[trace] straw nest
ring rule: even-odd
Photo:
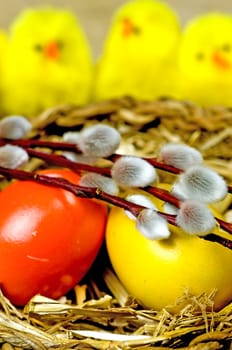
[[[192,296],[187,291],[177,303],[185,302],[185,306],[173,315],[165,309],[160,311],[144,309],[142,305],[127,293],[111,269],[104,247],[94,265],[84,280],[68,295],[58,301],[36,295],[23,310],[15,308],[0,291],[0,342],[3,350],[22,349],[100,349],[105,350],[154,349],[211,350],[222,349],[227,350],[232,349],[232,303],[216,313],[213,307],[214,290],[211,295]],[[32,120],[34,128],[30,137],[39,137],[49,139],[58,139],[65,131],[80,130],[87,125],[103,122],[116,127],[122,135],[122,144],[119,151],[127,154],[155,156],[162,144],[169,142],[182,142],[197,148],[201,151],[207,164],[226,178],[227,182],[232,183],[232,110],[221,107],[202,108],[189,102],[180,102],[172,100],[144,101],[135,101],[131,97],[94,103],[83,107],[62,105],[49,109]],[[41,166],[41,161],[33,160],[27,167],[33,170]]]
[[[50,109],[33,119],[34,131],[35,133],[43,130],[43,133],[50,134],[61,134],[68,130],[79,130],[85,126],[100,122],[106,123],[115,127],[120,131],[123,141],[120,151],[124,153],[140,155],[155,156],[161,145],[168,142],[180,142],[185,143],[200,150],[207,163],[227,179],[232,182],[232,109],[221,107],[202,108],[189,102],[183,102],[172,100],[138,101],[128,98],[109,100],[88,105],[83,107],[62,105]]]
[[[58,301],[46,298],[38,295],[33,298],[23,310],[17,310],[0,292],[0,303],[2,307],[0,314],[0,340],[3,344],[1,349],[6,350],[34,349],[38,350],[51,349],[79,349],[120,350],[138,349],[142,350],[151,349],[155,350],[168,349],[197,350],[211,350],[222,349],[227,350],[231,349],[232,331],[231,321],[232,317],[232,303],[218,312],[213,311],[213,300],[214,292],[210,295],[204,295],[195,296],[189,295],[187,291],[179,301],[186,301],[186,306],[175,314],[171,314],[166,310],[157,311],[144,309],[138,302],[128,295],[112,271],[107,268],[102,275],[106,286],[111,293],[102,292],[95,281],[90,277],[86,280],[87,284],[77,285],[71,299],[65,297]]]

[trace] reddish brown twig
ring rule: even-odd
[[[10,144],[19,146],[23,148],[28,151],[28,149],[37,147],[44,148],[48,148],[52,150],[57,150],[70,151],[75,153],[80,154],[82,153],[77,144],[62,142],[58,142],[43,140],[35,140],[31,139],[25,140],[16,140],[0,139],[0,146],[7,144]],[[145,160],[155,167],[155,168],[175,174],[179,174],[184,171],[182,171],[182,170],[165,163],[159,161],[157,158],[141,157],[141,158]],[[112,161],[113,162],[117,160],[117,159],[123,155],[120,154],[114,154],[107,158],[107,159]]]
[[[94,198],[102,200],[112,205],[122,208],[131,212],[134,216],[138,216],[141,210],[145,209],[143,206],[130,202],[121,197],[112,195],[100,190],[97,188],[92,188],[78,185],[74,184],[67,180],[62,178],[56,177],[51,177],[44,175],[27,171],[16,169],[11,169],[0,167],[0,174],[8,178],[12,178],[17,179],[23,181],[33,181],[45,185],[64,189],[72,193],[76,196],[84,198]],[[179,207],[179,200],[172,196],[168,191],[156,188],[149,187],[147,189],[155,194],[159,196],[160,199],[171,202],[175,205],[175,202]],[[210,234],[202,238],[219,243],[232,250],[232,241],[223,238],[214,234]],[[176,226],[176,217],[177,216],[161,212],[157,212],[162,216],[171,224]],[[232,225],[221,220],[216,218],[220,226],[227,231],[232,234]]]
[[[54,141],[35,139],[22,139],[16,140],[4,139],[0,139],[0,146],[2,146],[6,144],[10,144],[19,146],[25,149],[29,148],[33,148],[37,147],[42,148],[48,148],[52,150],[56,150],[71,151],[77,153],[82,153],[76,144],[58,141]]]
[[[49,153],[34,149],[31,149],[36,147],[45,148],[56,151],[61,150],[74,152],[78,154],[82,153],[76,144],[58,141],[36,140],[31,139],[27,140],[10,140],[0,139],[0,146],[8,143],[19,146],[25,149],[29,156],[38,158],[44,160],[46,163],[54,165],[68,168],[79,174],[83,172],[92,172],[111,177],[111,168],[107,167],[100,167],[96,166],[72,161],[59,154],[53,153]],[[131,212],[134,216],[138,216],[139,213],[144,207],[130,202],[118,196],[113,196],[95,188],[90,188],[72,184],[68,181],[61,178],[51,178],[47,176],[24,171],[22,170],[16,170],[0,167],[0,174],[8,178],[12,178],[25,181],[26,180],[37,181],[35,182],[50,186],[62,188],[71,192],[80,197],[91,198],[98,198],[110,204],[122,208]],[[181,203],[181,201],[166,190],[152,186],[148,186],[142,189],[165,202],[167,202],[179,208]],[[156,158],[151,158],[143,157],[143,159],[147,161],[156,168],[176,174],[180,174],[182,170],[161,162]],[[231,241],[224,239],[224,241],[215,234],[211,234],[204,237],[208,239],[215,241],[228,247],[231,249]],[[232,224],[226,222],[220,219],[215,218],[222,229],[232,234]],[[166,213],[158,212],[170,223],[176,226],[175,215],[170,215]],[[106,159],[114,162],[123,155],[118,154],[114,154]],[[232,186],[228,186],[228,191],[232,194]]]
[[[31,149],[27,148],[29,149],[25,149],[30,156],[44,160],[46,163],[54,165],[68,168],[75,172],[79,174],[83,171],[86,171],[98,173],[105,176],[110,176],[110,168],[95,167],[95,166],[82,163],[75,162],[68,159],[61,155],[55,154],[51,154]]]

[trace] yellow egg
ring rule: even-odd
[[[130,294],[137,298],[146,307],[157,309],[168,308],[172,311],[176,302],[183,294],[185,290],[194,295],[198,295],[202,293],[210,294],[213,290],[217,290],[214,300],[215,309],[219,309],[228,303],[232,298],[232,251],[219,244],[205,240],[197,236],[190,235],[175,226],[170,225],[170,229],[171,233],[170,238],[158,241],[146,239],[136,228],[135,221],[129,219],[122,209],[114,207],[109,213],[106,236],[106,241],[108,253],[113,267],[120,280]],[[214,232],[231,239],[230,235],[216,227]],[[155,201],[159,208],[162,201]]]

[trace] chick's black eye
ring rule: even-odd
[[[137,35],[141,34],[141,29],[139,27],[135,26],[133,29],[134,34]]]
[[[204,58],[204,54],[201,52],[196,53],[196,56],[195,56],[198,61],[202,61]]]
[[[41,44],[38,44],[34,45],[34,50],[38,52],[40,52],[44,49],[43,48]]]
[[[59,48],[59,49],[63,49],[64,47],[64,42],[60,40],[57,40],[56,42]]]
[[[226,52],[230,52],[232,48],[229,44],[226,44],[222,46],[222,50]]]

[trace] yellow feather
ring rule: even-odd
[[[112,19],[112,23],[105,41],[103,51],[97,66],[94,93],[95,99],[101,99],[129,95],[141,99],[153,99],[162,95],[171,95],[175,89],[176,75],[176,68],[175,63],[178,43],[180,36],[180,26],[176,14],[165,3],[154,0],[134,0],[125,4],[120,8]]]
[[[86,38],[77,19],[70,11],[52,7],[38,8],[27,9],[20,13],[10,28],[9,41],[6,57],[4,61],[3,78],[4,102],[5,113],[11,114],[14,113],[32,116],[49,107],[59,104],[67,103],[76,104],[86,104],[89,100],[92,86],[93,72],[93,64],[90,49]]]
[[[203,106],[218,105],[232,106],[232,16],[222,13],[212,12],[196,17],[189,22],[184,30],[180,46],[179,57],[179,68],[181,73],[180,98],[188,99]]]

